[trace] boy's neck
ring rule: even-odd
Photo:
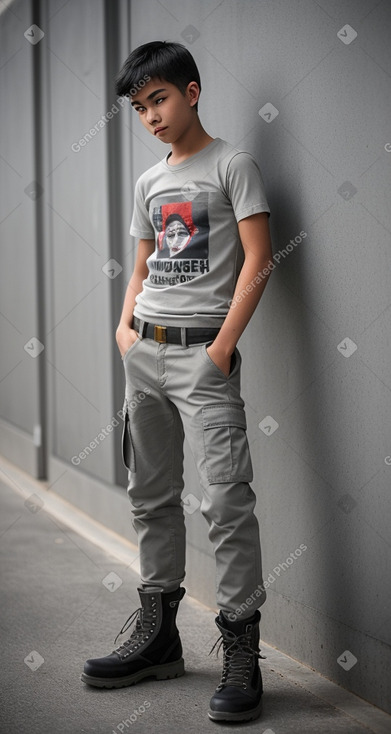
[[[168,165],[176,165],[199,152],[214,140],[203,128],[198,117],[194,122],[194,123],[178,140],[171,144],[171,153],[168,154],[167,161]]]

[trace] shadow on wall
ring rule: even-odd
[[[287,360],[290,377],[287,382],[296,381],[293,400],[289,399],[286,407],[280,402],[279,451],[287,448],[298,456],[300,465],[305,468],[296,474],[304,484],[292,488],[292,476],[280,471],[278,493],[287,495],[287,508],[295,496],[306,515],[297,532],[305,526],[309,529],[305,539],[309,549],[305,564],[296,567],[296,589],[287,596],[284,584],[275,583],[270,592],[294,604],[289,629],[281,630],[281,638],[276,641],[282,648],[328,675],[334,668],[334,679],[346,686],[343,667],[336,664],[340,655],[352,649],[356,651],[359,635],[365,633],[358,604],[359,569],[355,565],[353,527],[346,519],[355,502],[346,489],[352,481],[351,470],[353,461],[358,466],[363,457],[351,446],[344,452],[350,425],[357,420],[357,407],[350,406],[343,389],[346,361],[336,347],[341,342],[340,325],[322,319],[322,302],[334,296],[333,291],[320,298],[322,288],[328,288],[329,277],[314,283],[313,259],[318,248],[329,248],[330,241],[312,235],[311,211],[303,199],[299,187],[294,189],[284,181],[292,180],[292,170],[284,170],[291,158],[286,136],[280,135],[276,126],[272,146],[260,144],[255,156],[262,164],[265,180],[268,171],[273,172],[273,185],[266,188],[271,212],[270,224],[274,257],[303,229],[307,235],[306,239],[279,262],[271,277],[273,284],[273,300],[278,299],[276,311],[290,321],[281,328],[281,333],[292,333],[291,351],[285,352],[279,341],[278,323],[274,319],[274,332],[269,332],[269,344],[277,361],[282,355]],[[273,395],[289,394],[287,384],[274,383],[283,374],[276,369],[273,379]],[[290,518],[272,517],[270,526],[283,530]],[[254,315],[253,334],[260,334],[261,315],[259,311]],[[264,526],[262,534],[267,549],[268,543],[279,543],[268,536],[268,530]],[[332,265],[332,247],[329,255],[322,256],[321,261]],[[266,497],[269,488],[265,487],[266,503],[273,508],[274,499]],[[306,640],[305,628],[309,623],[313,629]],[[276,150],[281,163],[276,177]],[[354,675],[362,676],[358,665]],[[269,313],[276,309],[271,302]],[[311,247],[311,264],[307,262]],[[274,598],[271,608],[279,601]]]
[[[306,471],[295,475],[303,478],[303,485],[291,488],[292,476],[280,474],[286,484],[279,487],[278,492],[289,495],[287,505],[292,502],[292,492],[304,507],[306,517],[298,532],[305,526],[308,528],[309,554],[306,558],[306,564],[296,568],[297,594],[290,599],[311,608],[321,614],[320,620],[329,614],[341,623],[339,639],[334,639],[331,647],[325,639],[327,624],[316,624],[318,640],[325,640],[325,653],[335,664],[337,650],[342,651],[348,646],[344,616],[352,607],[355,595],[350,572],[349,546],[346,535],[342,538],[340,523],[343,518],[344,487],[342,478],[347,473],[335,444],[342,438],[337,430],[332,430],[333,416],[341,411],[337,375],[333,374],[333,366],[341,357],[336,348],[338,342],[332,325],[323,323],[317,308],[317,289],[323,286],[313,282],[314,275],[305,259],[309,248],[327,247],[327,242],[315,241],[311,233],[310,211],[303,201],[299,186],[293,190],[288,182],[284,188],[285,173],[287,182],[292,180],[292,170],[284,170],[291,158],[286,136],[279,134],[276,126],[272,146],[260,144],[255,156],[261,161],[265,179],[268,172],[276,169],[276,150],[280,159],[278,175],[273,177],[273,185],[266,188],[271,211],[270,224],[274,256],[277,265],[271,277],[273,284],[273,299],[278,299],[277,311],[291,322],[281,326],[281,333],[291,332],[291,345],[298,346],[283,354],[290,374],[285,385],[273,382],[273,395],[289,394],[288,383],[296,380],[293,400],[289,399],[286,407],[280,402],[281,423],[278,430],[282,444],[298,455],[301,465],[306,464]],[[281,357],[278,325],[275,320],[271,346],[276,362]],[[278,254],[303,230],[306,236],[299,245],[288,249],[290,255],[278,258]],[[335,353],[331,355],[321,342],[320,332],[327,335],[327,345],[335,342]],[[274,517],[270,522],[282,529],[289,519]],[[254,333],[262,333],[256,324],[262,322],[259,310],[254,317]],[[285,647],[290,634],[294,640],[297,636],[289,630],[281,642]],[[264,527],[265,547],[270,540]],[[270,592],[279,594],[277,583]],[[310,486],[304,484],[309,475],[311,482]],[[282,379],[282,371],[274,373]],[[299,535],[297,545],[304,539]],[[311,625],[316,617],[311,614]],[[292,623],[297,623],[297,615]]]

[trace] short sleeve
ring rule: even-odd
[[[153,226],[149,218],[148,210],[145,201],[145,197],[143,191],[142,181],[140,177],[137,182],[135,187],[134,208],[130,228],[130,235],[142,239],[155,239],[155,234]]]
[[[231,202],[235,217],[238,222],[242,219],[257,213],[266,212],[270,215],[270,211],[267,200],[263,181],[261,173],[257,163],[249,153],[241,152],[237,152],[232,158],[228,164],[226,177],[226,190]]]

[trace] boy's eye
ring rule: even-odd
[[[132,108],[138,113],[142,113],[146,111],[146,109],[145,107],[140,105],[140,106]],[[158,105],[163,102],[166,98],[165,97],[161,97],[154,100],[154,103]]]

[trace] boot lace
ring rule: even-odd
[[[154,599],[151,603],[151,611],[150,618],[147,618],[142,607],[140,607],[132,613],[126,621],[114,641],[115,645],[118,638],[128,630],[135,621],[135,626],[128,640],[124,641],[114,651],[124,658],[133,653],[145,642],[146,642],[154,631],[156,624],[157,611],[156,613],[157,602]]]
[[[230,685],[247,689],[248,685],[248,681],[252,672],[254,659],[264,659],[259,650],[256,650],[251,647],[251,632],[236,636],[231,640],[225,635],[221,635],[210,650],[209,655],[213,652],[217,645],[216,658],[222,645],[224,654],[223,661],[223,670],[221,680],[217,690],[221,690],[224,686]]]

